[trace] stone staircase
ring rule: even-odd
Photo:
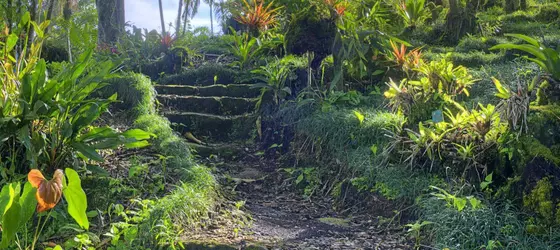
[[[175,130],[183,135],[190,131],[197,139],[202,140],[202,144],[191,142],[190,146],[197,151],[198,155],[205,157],[215,155],[226,158],[233,158],[243,153],[244,149],[253,142],[256,134],[256,122],[255,107],[261,89],[251,88],[251,84],[205,85],[182,85],[178,83],[173,85],[155,85],[158,100],[163,106],[163,115],[169,119]]]

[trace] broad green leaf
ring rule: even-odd
[[[0,219],[1,219],[3,215],[8,204],[11,202],[10,197],[10,191],[9,193],[10,188],[10,184],[8,184],[3,186],[0,192]]]
[[[540,43],[538,42],[539,41],[528,36],[520,34],[505,34],[505,36],[514,37],[523,40],[532,45],[538,47],[540,47]]]
[[[21,223],[22,225],[26,223],[30,220],[34,213],[36,209],[37,205],[37,201],[35,197],[36,192],[36,188],[32,187],[30,182],[26,182],[24,186],[23,192],[20,199],[21,207]]]
[[[88,171],[91,171],[94,175],[99,176],[108,176],[110,175],[108,171],[101,167],[97,165],[93,165],[89,164],[85,166]]]
[[[90,49],[91,50],[87,50],[85,53],[84,52],[80,58],[79,63],[78,63],[73,67],[72,72],[73,72],[72,75],[71,80],[74,80],[78,78],[83,72],[90,61],[91,57],[93,51]]]
[[[147,141],[143,140],[144,141],[139,141],[128,143],[125,144],[125,147],[129,149],[140,148],[146,147],[150,145],[151,144]]]
[[[21,207],[19,203],[19,190],[15,190],[20,188],[18,183],[14,189],[14,184],[9,184],[9,201],[4,214],[2,218],[2,240],[0,244],[0,248],[3,249],[7,248],[10,244],[18,230],[20,226],[21,211]]]
[[[31,18],[30,16],[30,12],[26,11],[28,12],[25,12],[21,19],[19,24],[17,25],[23,27],[25,26],[23,25],[25,25],[29,22]]]
[[[68,204],[68,212],[77,223],[81,227],[87,230],[89,229],[89,222],[87,216],[87,199],[86,195],[81,186],[81,182],[80,178],[78,174],[75,170],[68,168],[65,169],[66,178],[68,182],[66,186],[63,191],[64,196]]]
[[[455,207],[456,207],[459,212],[460,212],[465,208],[467,203],[467,199],[463,198],[460,198],[456,197],[453,202]]]
[[[494,46],[489,50],[504,49],[515,49],[519,50],[524,51],[534,56],[541,61],[545,61],[547,59],[546,58],[543,52],[537,47],[530,45],[525,44],[521,45],[513,44],[501,44]]]
[[[6,52],[11,52],[17,43],[18,39],[17,35],[13,34],[10,34],[7,39],[6,41],[5,48],[8,51]]]
[[[467,198],[469,201],[473,210],[475,210],[481,207],[482,205],[481,201],[478,199],[474,197],[467,197]]]
[[[104,160],[102,156],[98,154],[95,148],[89,146],[83,143],[79,142],[74,142],[70,145],[79,152],[85,157],[92,160],[97,161],[102,161]]]
[[[36,34],[39,38],[43,38],[44,37],[44,33],[40,26],[35,22],[31,21],[32,26],[33,24],[34,30]]]
[[[152,133],[150,133],[140,129],[130,129],[121,134],[128,138],[133,138],[137,140],[144,140],[151,139],[149,138],[156,136]]]

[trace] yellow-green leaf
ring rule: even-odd
[[[87,216],[87,199],[86,195],[81,186],[81,181],[78,173],[74,170],[66,167],[65,171],[66,177],[68,182],[63,191],[64,196],[68,204],[68,212],[77,223],[81,227],[85,229],[89,229],[89,222]]]
[[[354,114],[359,121],[361,125],[362,123],[363,125],[363,122],[365,118],[365,116],[358,111],[354,111]]]

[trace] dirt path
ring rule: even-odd
[[[244,202],[242,217],[236,212],[231,212],[229,222],[224,220],[209,228],[215,228],[197,237],[217,244],[212,248],[199,246],[199,249],[412,249],[411,242],[405,237],[402,229],[389,229],[384,225],[380,225],[380,220],[375,214],[340,214],[332,209],[334,203],[327,199],[305,199],[301,194],[297,194],[284,180],[285,178],[273,163],[249,161],[218,163],[217,168],[223,170],[224,184],[228,189],[226,198],[233,203],[239,201]],[[243,216],[250,219],[247,223],[243,222]],[[239,230],[231,229],[239,226]],[[235,217],[232,224],[231,217]]]

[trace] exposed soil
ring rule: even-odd
[[[230,208],[231,213],[217,217],[206,230],[188,236],[189,240],[198,239],[202,243],[188,245],[192,249],[413,249],[413,244],[406,236],[402,228],[383,222],[385,217],[362,210],[364,212],[343,214],[333,210],[334,202],[328,198],[313,197],[310,199],[306,198],[293,188],[290,181],[286,181],[286,177],[275,163],[261,160],[251,155],[242,160],[231,162],[207,162],[208,165],[214,165],[221,176],[227,198],[232,204],[238,201],[245,201],[244,206],[239,210]],[[211,246],[207,242],[211,242],[215,245]]]

